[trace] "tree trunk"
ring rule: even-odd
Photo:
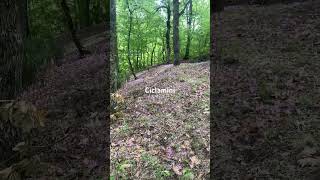
[[[138,68],[139,56],[140,54],[138,49],[136,52],[136,57],[135,66],[137,70]]]
[[[166,51],[165,46],[165,38],[163,38],[162,43],[162,61],[164,64],[165,60],[165,49]]]
[[[111,85],[110,89],[112,93],[113,92],[117,90],[118,86],[118,69],[119,63],[118,56],[117,41],[117,37],[116,18],[116,2],[115,0],[111,0],[110,5],[111,10],[110,21],[110,38],[111,36],[110,43],[110,65],[111,79],[110,77]]]
[[[28,0],[19,0],[18,3],[18,7],[19,13],[18,11],[19,17],[19,23],[20,27],[19,29],[21,32],[21,34],[23,37],[24,38],[28,37],[30,33],[28,19]]]
[[[211,3],[211,9],[212,13],[220,12],[224,10],[224,0],[213,0]]]
[[[179,59],[180,50],[179,33],[179,0],[173,0],[173,39],[174,57],[174,65],[178,65],[180,64]]]
[[[170,2],[168,2],[167,7],[167,18],[166,27],[167,25],[166,30],[166,41],[167,57],[167,64],[170,64],[171,48],[170,44],[170,40],[171,24],[171,9]]]
[[[4,0],[0,2],[0,30],[1,34],[0,39],[0,92],[0,99],[8,99],[13,98],[18,95],[22,87],[22,66],[24,58],[23,49],[23,43],[22,36],[19,29],[19,17],[16,15],[18,14],[17,1],[13,0]]]
[[[188,28],[187,32],[187,36],[186,49],[184,59],[188,60],[190,55],[189,56],[190,52],[191,36],[192,21],[193,11],[193,7],[192,0],[190,0],[188,11],[187,24]]]
[[[127,47],[127,55],[128,53],[127,57],[129,65],[129,67],[133,76],[134,76],[134,79],[138,79],[137,78],[134,71],[131,61],[131,56],[130,45],[131,37],[132,25],[133,17],[132,15],[133,13],[130,8],[128,0],[126,1],[129,12],[129,28],[128,32]]]
[[[77,37],[76,30],[74,27],[73,21],[71,16],[70,14],[70,10],[66,2],[66,0],[61,0],[61,5],[65,18],[67,22],[67,25],[71,34],[73,41],[75,44],[77,48],[81,58],[85,56],[86,54],[90,54],[90,52],[84,48],[80,42],[79,38]]]
[[[88,27],[90,24],[90,0],[79,0],[79,8],[80,24],[81,28]]]
[[[151,55],[151,66],[153,66],[153,60],[156,46],[156,43],[155,46],[153,48]]]

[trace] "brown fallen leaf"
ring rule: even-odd
[[[200,164],[200,160],[196,157],[198,156],[193,156],[190,158],[191,162],[190,167],[192,168],[197,165]]]
[[[176,174],[180,176],[181,174],[182,176],[182,170],[181,172],[182,168],[182,167],[179,163],[178,165],[173,165],[173,167],[172,168],[175,173]]]

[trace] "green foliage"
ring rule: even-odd
[[[128,80],[131,74],[129,67],[128,59],[130,58],[135,72],[143,71],[151,66],[166,63],[166,32],[167,10],[164,8],[158,8],[165,5],[163,2],[155,0],[151,1],[126,0],[117,0],[117,33],[118,41],[119,73],[118,82],[120,85],[127,80]],[[191,31],[190,62],[200,56],[209,54],[210,30],[210,10],[209,12],[210,2],[207,0],[193,0],[193,19]],[[180,16],[180,57],[183,57],[186,50],[188,26],[187,25],[187,13],[186,12]],[[128,6],[132,12],[132,23],[130,35],[130,52],[128,52],[128,41],[130,25],[130,14]],[[171,52],[170,56],[172,63],[173,59],[172,27],[171,28],[170,40]],[[184,0],[181,3],[180,12],[184,8],[184,4],[188,1]],[[172,26],[172,12],[170,21]]]
[[[142,155],[142,159],[147,165],[147,166],[152,168],[156,177],[156,179],[161,179],[159,180],[166,179],[172,176],[171,172],[168,170],[162,165],[160,163],[159,159],[156,157],[148,154],[144,154]]]
[[[183,171],[183,175],[181,179],[184,180],[191,180],[195,178],[195,177],[191,169],[187,168],[186,167]]]
[[[135,161],[131,160],[125,160],[117,163],[116,166],[115,172],[112,173],[110,177],[110,180],[115,179],[129,179],[128,177],[133,174],[130,173],[133,172],[133,169],[136,168],[136,164]]]
[[[28,21],[30,32],[29,36],[25,40],[25,58],[23,66],[23,85],[24,87],[30,84],[35,78],[35,76],[38,72],[56,59],[62,58],[63,54],[61,43],[58,43],[58,39],[65,39],[65,34],[68,34],[68,31],[63,13],[60,6],[60,1],[54,0],[30,0],[28,3]],[[88,4],[89,10],[89,18],[90,24],[95,24],[103,22],[107,12],[105,3],[110,1],[101,2],[100,0],[93,0]],[[79,28],[80,18],[83,13],[79,7],[80,0],[74,0],[70,1],[67,1],[76,28]]]
[[[45,0],[30,0],[29,3],[29,10],[28,14],[30,29],[31,36],[39,37],[43,38],[42,37],[46,38],[48,36],[55,36],[65,31],[65,27],[63,19],[63,15],[58,4],[56,3],[59,1]]]

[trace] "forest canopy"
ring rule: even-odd
[[[188,61],[196,61],[201,57],[208,55],[209,51],[210,33],[210,0],[181,0],[178,2],[179,14],[179,26],[175,25],[174,18],[174,1],[170,0],[150,0],[146,1],[132,0],[116,0],[116,21],[117,49],[118,60],[116,68],[118,72],[118,80],[117,84],[120,84],[128,79],[131,75],[135,76],[135,73],[159,64],[170,63],[174,63],[174,27],[178,28],[179,37],[178,40],[180,59]]]

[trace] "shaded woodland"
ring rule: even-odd
[[[105,173],[105,146],[106,129],[104,125],[106,115],[105,72],[107,42],[107,32],[109,13],[109,1],[91,0],[21,0],[17,1],[0,1],[0,101],[1,105],[0,112],[0,179],[42,179],[53,178],[62,179],[85,178],[101,178]],[[90,150],[94,145],[96,150]]]

